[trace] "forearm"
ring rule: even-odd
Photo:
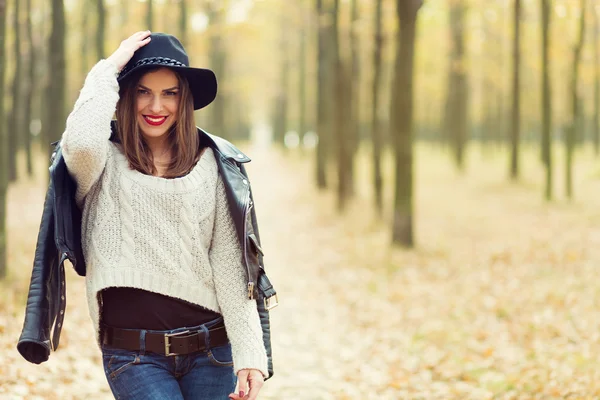
[[[215,217],[213,232],[209,255],[218,302],[223,315],[227,332],[232,345],[235,372],[241,369],[258,369],[267,377],[267,357],[262,335],[262,330],[255,300],[248,300],[247,295],[247,286],[246,274],[244,266],[242,249],[238,240],[234,222],[229,211],[224,186],[220,175],[217,186]]]
[[[246,298],[245,281],[243,271],[235,266],[242,264],[237,260],[227,260],[214,255],[211,262],[221,270],[213,275],[219,304],[225,323],[225,325],[232,348],[235,374],[241,369],[255,369],[260,370],[264,377],[268,377],[267,366],[268,362],[263,340],[261,327],[255,300],[250,300]],[[220,267],[225,265],[230,265],[228,269]]]
[[[111,132],[110,123],[114,114],[119,96],[119,88],[116,78],[117,69],[113,62],[101,59],[92,69],[87,76],[83,87],[72,111],[67,119],[66,128],[62,137],[61,145],[65,162],[71,174],[78,184],[78,197],[83,197],[99,177],[105,167],[109,146],[109,140]]]

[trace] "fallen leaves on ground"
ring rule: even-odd
[[[265,384],[261,399],[589,399],[600,398],[600,369],[595,366],[600,347],[600,284],[596,274],[600,259],[600,210],[595,206],[600,190],[600,182],[581,174],[576,176],[578,201],[544,204],[536,185],[526,183],[542,176],[532,164],[525,164],[524,184],[507,184],[499,159],[493,159],[459,177],[448,166],[449,161],[435,151],[419,149],[415,194],[415,227],[417,247],[411,251],[390,247],[390,212],[379,222],[370,203],[369,168],[357,168],[357,197],[342,216],[336,214],[333,194],[314,190],[312,158],[256,148],[248,151],[255,159],[249,166],[265,253],[266,268],[279,294],[281,305],[271,312],[275,376]],[[0,398],[110,399],[85,302],[83,279],[70,272],[68,286],[68,306],[60,349],[42,366],[27,364],[14,349],[20,330],[33,248],[44,191],[25,182],[11,187],[9,220],[11,268],[20,270],[11,272],[0,299]]]

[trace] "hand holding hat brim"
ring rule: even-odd
[[[141,31],[135,33],[128,38],[122,41],[116,51],[107,58],[117,66],[117,70],[120,72],[131,59],[136,51],[147,44],[151,41],[151,31]]]

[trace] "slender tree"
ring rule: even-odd
[[[511,179],[516,180],[519,174],[519,152],[520,130],[520,61],[521,57],[520,48],[520,41],[521,37],[520,33],[521,17],[521,0],[514,0],[513,59],[512,95],[513,99],[512,105],[511,128],[511,135],[510,133],[511,143],[510,174]]]
[[[383,200],[382,191],[383,183],[381,163],[381,156],[383,144],[381,120],[379,114],[379,110],[380,92],[382,80],[382,52],[384,39],[382,29],[382,0],[376,0],[375,21],[374,47],[373,62],[374,68],[372,90],[371,127],[373,147],[373,178],[375,198],[375,206],[379,216],[383,215]]]
[[[48,45],[49,65],[49,70],[53,72],[47,88],[46,105],[46,130],[48,143],[43,144],[50,146],[49,142],[59,140],[63,130],[66,117],[66,109],[65,105],[66,97],[65,89],[66,85],[65,39],[66,35],[65,13],[63,0],[52,0],[52,27]]]
[[[187,35],[188,27],[187,29],[188,17],[187,4],[187,0],[180,0],[180,5],[179,24],[180,36],[179,38],[182,43],[184,47],[187,47],[188,42]]]
[[[316,0],[316,10],[318,26],[317,76],[317,128],[318,140],[316,152],[316,181],[318,189],[323,189],[327,187],[326,171],[330,127],[331,103],[329,99],[331,95],[329,67],[330,62],[328,49],[329,35],[330,29],[329,14],[324,5],[323,0]]]
[[[422,6],[422,0],[397,0],[397,17],[400,28],[397,34],[396,43],[395,70],[392,89],[391,113],[391,133],[395,155],[395,192],[392,237],[393,243],[410,247],[414,246],[413,230],[413,97],[415,41],[418,9]]]
[[[571,79],[572,119],[570,126],[566,130],[565,139],[566,161],[566,172],[565,174],[566,182],[565,186],[566,190],[566,195],[570,200],[573,196],[572,173],[572,165],[575,142],[582,128],[580,102],[578,91],[579,81],[579,71],[585,35],[585,16],[586,0],[580,0],[580,11],[578,39],[573,50],[573,59]]]
[[[131,0],[121,0],[120,6],[121,26],[122,29],[121,34],[123,40],[131,34],[130,30],[132,30],[128,24],[130,11],[130,6]]]
[[[146,21],[147,29],[151,31],[153,30],[153,0],[147,0],[147,6]]]
[[[7,204],[8,174],[8,141],[7,128],[5,124],[4,97],[5,99],[5,62],[0,62],[0,279],[5,278],[7,271],[7,248],[6,244],[7,238],[6,226]],[[7,0],[0,0],[0,60],[6,60],[6,18]]]
[[[96,35],[96,42],[97,60],[105,58],[104,44],[105,40],[106,10],[104,4],[104,0],[97,0],[97,11],[98,21]]]
[[[494,46],[496,48],[494,62],[497,66],[499,71],[502,71],[502,79],[498,79],[495,88],[494,105],[493,132],[495,147],[499,149],[503,147],[507,141],[506,133],[508,133],[507,122],[509,118],[506,105],[507,102],[504,93],[504,71],[508,70],[508,42],[502,28],[506,25],[506,21],[508,12],[505,8],[504,3],[497,9],[499,23],[501,33],[495,37]]]
[[[218,79],[222,82],[226,80],[226,62],[227,62],[223,32],[226,4],[222,2],[213,1],[208,6],[208,13],[210,32],[210,47],[209,51],[211,63],[211,68],[215,73]],[[219,95],[211,105],[212,109],[211,122],[211,129],[219,135],[227,137],[228,133],[226,126],[225,112],[228,100],[228,93],[222,90]]]
[[[89,0],[81,0],[81,21],[80,44],[80,49],[81,53],[80,64],[81,70],[80,68],[81,77],[85,78],[88,72],[89,64],[88,65],[89,55],[89,50],[88,52],[89,44],[88,40],[89,34],[89,19],[90,13]]]
[[[299,49],[298,62],[300,67],[299,72],[298,88],[299,96],[299,118],[298,131],[300,142],[301,144],[303,141],[305,132],[306,132],[307,119],[306,112],[306,67],[307,59],[306,54],[308,30],[307,14],[303,4],[300,2],[301,24],[299,32]]]
[[[349,173],[350,165],[352,162],[350,125],[351,88],[348,84],[349,74],[348,68],[345,64],[341,54],[341,45],[339,21],[340,15],[340,0],[334,0],[332,33],[333,31],[333,52],[332,56],[334,61],[335,91],[334,115],[335,127],[334,131],[337,167],[338,182],[337,191],[337,207],[339,211],[343,211],[350,196],[351,192],[351,183]]]
[[[450,20],[452,47],[451,57],[449,65],[448,84],[446,107],[445,123],[454,152],[455,162],[458,168],[462,170],[464,166],[464,151],[468,136],[467,113],[467,103],[468,91],[465,50],[465,18],[466,8],[463,0],[453,0],[451,4],[449,16]]]
[[[545,167],[545,197],[549,202],[552,198],[552,140],[551,136],[552,118],[550,68],[549,52],[550,40],[549,34],[550,30],[551,0],[541,0],[542,27],[541,25],[542,42],[542,120],[542,160]]]
[[[351,0],[350,48],[351,52],[350,78],[348,86],[350,92],[348,96],[350,114],[348,131],[349,135],[349,151],[346,177],[348,180],[348,195],[354,195],[354,158],[358,150],[360,139],[360,128],[361,124],[360,111],[360,83],[361,79],[360,60],[360,47],[358,29],[359,19],[358,0]]]
[[[480,61],[480,67],[482,72],[481,76],[482,98],[482,120],[481,127],[482,133],[480,137],[483,145],[481,149],[487,152],[490,150],[489,144],[492,138],[493,126],[493,104],[495,93],[493,74],[488,67],[490,60],[494,59],[495,46],[484,46],[482,49],[482,57]],[[482,27],[482,31],[483,37],[487,43],[493,43],[496,39],[493,30],[492,22],[486,16],[490,6],[481,9]]]
[[[23,113],[22,102],[23,85],[22,68],[22,52],[20,26],[20,0],[15,0],[13,14],[13,26],[15,38],[14,45],[14,53],[15,67],[13,76],[11,92],[12,104],[9,116],[8,136],[9,140],[8,146],[9,150],[9,182],[17,181],[17,163],[16,156],[19,146],[19,139],[22,134],[22,117]]]
[[[274,134],[273,136],[275,143],[283,147],[284,143],[285,134],[288,129],[288,121],[289,103],[288,98],[290,90],[290,51],[286,33],[289,28],[285,17],[282,13],[280,24],[279,49],[280,56],[279,85],[275,100],[274,111],[273,115],[274,119]]]
[[[24,145],[26,156],[26,166],[28,176],[33,176],[33,171],[30,124],[32,119],[33,97],[34,89],[37,85],[35,66],[37,62],[36,48],[34,40],[31,16],[32,10],[31,0],[26,0],[26,28],[28,48],[27,77],[25,84],[24,102],[23,133]]]
[[[600,24],[597,6],[593,6],[591,12],[594,22],[594,38],[593,42],[594,52],[594,83],[594,94],[593,139],[595,154],[600,155],[600,47],[599,49],[600,41]]]

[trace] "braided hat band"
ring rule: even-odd
[[[174,59],[169,58],[165,57],[152,57],[148,58],[142,59],[131,65],[128,64],[120,73],[117,79],[120,80],[124,79],[131,71],[139,67],[148,65],[157,66],[171,66],[188,67],[181,62]]]

